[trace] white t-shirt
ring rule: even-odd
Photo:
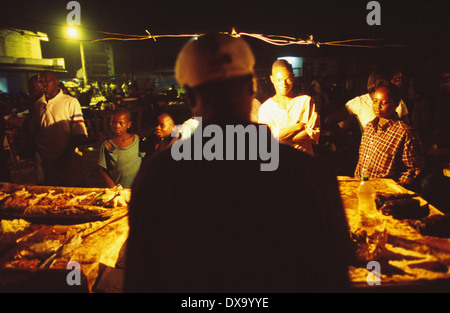
[[[286,109],[281,108],[271,97],[261,105],[258,116],[258,123],[263,124],[267,124],[270,128],[274,136],[277,138],[280,130],[284,128],[292,126],[299,122],[304,123],[306,131],[309,136],[309,140],[306,140],[304,144],[300,145],[296,143],[291,145],[295,148],[313,155],[312,142],[318,144],[320,133],[320,119],[310,96],[305,95],[294,97],[287,105]]]
[[[56,96],[47,102],[44,96],[37,100],[34,106],[34,112],[39,112],[39,116],[34,117],[40,120],[34,120],[38,129],[38,133],[35,139],[38,149],[41,156],[50,159],[54,159],[60,156],[66,148],[70,141],[71,136],[82,134],[87,136],[87,132],[80,104],[76,98],[67,95],[60,91]]]
[[[369,93],[356,97],[346,103],[346,107],[348,111],[351,115],[356,115],[360,126],[361,132],[365,131],[364,130],[365,126],[369,122],[373,120],[376,116],[373,110],[373,102],[371,98]],[[403,117],[408,114],[408,111],[405,103],[401,100],[400,104],[395,111],[398,113],[399,117]]]

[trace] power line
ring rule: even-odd
[[[397,47],[414,47],[410,45],[392,44],[384,44],[381,42],[388,40],[388,37],[378,38],[360,38],[340,40],[324,42],[315,41],[312,35],[307,39],[301,39],[290,36],[282,35],[266,35],[257,33],[237,32],[234,27],[231,32],[223,32],[236,37],[246,36],[257,39],[269,44],[277,46],[302,45],[331,46],[370,48]],[[117,32],[112,32],[94,29],[77,25],[76,27],[80,29],[98,33],[104,35],[109,35],[108,37],[104,37],[93,39],[72,39],[55,36],[48,36],[48,38],[63,40],[73,40],[83,42],[116,41],[132,41],[153,40],[155,41],[162,38],[195,38],[204,34],[161,34],[153,35],[147,30],[145,29],[146,35],[128,34]],[[33,21],[31,22],[42,24],[61,27],[67,27],[67,25],[38,21]],[[361,44],[361,42],[375,42],[377,41],[381,43],[376,45],[370,44]]]

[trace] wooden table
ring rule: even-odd
[[[377,261],[380,265],[380,275],[376,277],[377,284],[372,280],[374,267],[368,265],[369,260],[354,265],[349,268],[349,275],[353,284],[358,290],[369,291],[450,291],[450,273],[448,269],[450,262],[450,239],[431,236],[424,236],[411,226],[408,220],[400,220],[380,214],[381,219],[386,223],[387,240],[383,252],[372,261]],[[357,195],[357,189],[360,181],[349,178],[339,177],[339,182],[341,194],[346,213],[351,230],[356,230],[357,206],[358,202]],[[400,193],[415,194],[389,179],[372,179],[371,182],[377,192]],[[430,214],[443,214],[436,208],[429,205]],[[423,205],[427,205],[426,201],[420,197],[416,197]]]
[[[28,225],[29,229],[16,239],[8,250],[0,245],[0,252],[7,250],[8,254],[0,255],[0,291],[40,291],[44,290],[73,292],[77,291],[95,292],[95,287],[101,277],[102,268],[113,269],[120,267],[118,263],[125,242],[129,235],[127,209],[117,210],[117,214],[106,220],[69,225],[32,224]],[[450,239],[422,235],[408,224],[407,220],[397,220],[389,216],[382,216],[386,222],[387,240],[384,251],[375,261],[379,262],[381,267],[380,285],[369,285],[366,280],[371,271],[366,268],[367,263],[356,263],[349,268],[349,276],[356,291],[450,291],[450,274],[447,269],[450,264]],[[356,193],[359,181],[353,179],[340,177],[339,186],[350,227],[354,229],[357,207],[357,197]],[[51,260],[52,254],[44,261],[13,264],[14,259],[26,258],[26,251],[32,245],[50,243],[57,238],[62,245],[51,248],[56,252],[56,256]],[[388,179],[376,179],[371,181],[378,192],[402,193],[412,193]],[[68,286],[66,279],[71,270],[65,268],[70,261],[75,261],[80,264],[83,277],[81,286]],[[442,214],[435,208],[430,206],[430,214]],[[78,188],[80,193],[100,189]],[[425,269],[422,265],[440,265],[431,269]],[[0,244],[6,242],[4,234]],[[425,204],[425,200],[419,199]]]
[[[115,268],[123,246],[128,236],[128,207],[111,208],[111,216],[105,220],[96,220],[78,223],[77,221],[62,224],[54,223],[31,223],[25,219],[1,220],[0,237],[0,291],[55,292],[65,291],[70,292],[92,292],[94,287],[103,266]],[[81,273],[81,285],[69,285],[66,279],[74,267],[67,268],[68,262],[76,262],[80,265]],[[112,189],[92,188],[70,188],[71,192],[78,194],[85,194],[105,191],[116,192]],[[8,227],[19,224],[24,228],[17,233],[8,232]],[[57,190],[63,187],[45,187],[51,190]],[[7,184],[21,189],[21,185]],[[130,190],[122,190],[126,192]]]

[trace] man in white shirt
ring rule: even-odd
[[[351,115],[353,115],[357,118],[361,132],[363,133],[365,126],[376,117],[373,108],[373,103],[372,99],[375,91],[381,81],[387,82],[389,81],[388,77],[383,73],[375,69],[370,75],[368,79],[367,86],[368,93],[356,97],[348,101],[342,109],[332,114],[326,118],[325,123],[330,124],[342,122]],[[399,105],[396,110],[396,111],[400,118],[407,118],[408,111],[405,103],[401,100]]]
[[[294,75],[292,67],[286,60],[281,59],[273,62],[271,80],[275,88],[276,94],[264,102],[260,108],[258,118],[258,123],[263,124],[267,124],[271,129],[273,133],[280,141],[285,142],[297,149],[313,155],[313,150],[312,143],[318,144],[320,133],[320,119],[310,96],[304,95],[297,95],[293,89],[294,83]]]
[[[76,165],[75,148],[87,138],[87,133],[82,112],[81,107],[77,99],[63,93],[63,91],[58,87],[59,81],[55,73],[47,71],[39,74],[39,81],[44,95],[34,103],[32,122],[30,126],[31,133],[33,134],[39,156],[42,162],[42,168],[45,178],[44,184],[52,186],[62,185],[69,186],[74,186],[83,184],[80,174],[82,173],[80,166]]]

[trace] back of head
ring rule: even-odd
[[[256,84],[254,84],[254,69],[255,59],[250,47],[242,38],[236,38],[225,34],[211,33],[190,41],[183,47],[178,56],[175,67],[175,76],[180,85],[187,90],[187,98],[193,114],[201,117],[205,120],[214,120],[228,123],[234,120],[250,120],[250,115],[252,99],[256,90]]]
[[[181,87],[193,88],[203,84],[215,81],[222,81],[246,75],[252,75],[255,62],[254,56],[248,44],[241,38],[236,38],[229,35],[216,33],[211,33],[190,41],[184,46],[178,55],[175,66],[175,76]]]

